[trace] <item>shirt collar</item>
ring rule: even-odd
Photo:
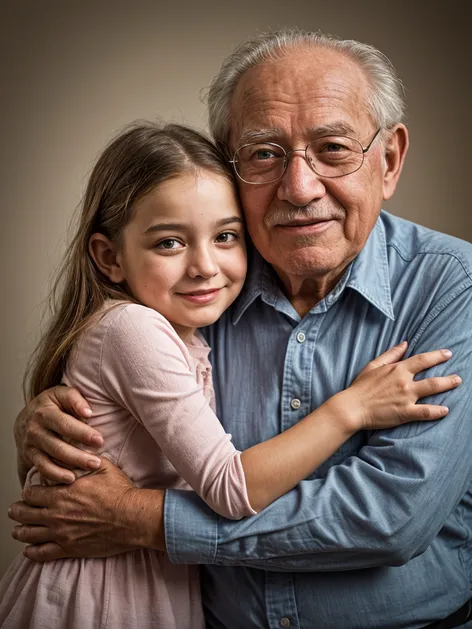
[[[395,319],[392,302],[385,228],[381,213],[364,247],[352,263],[350,275],[346,286],[356,291],[387,317],[394,321]]]
[[[263,282],[264,272],[269,272],[272,270],[270,266],[262,257],[248,238],[247,246],[248,254],[248,273],[243,288],[232,309],[232,320],[233,324],[237,324],[241,317],[250,305],[261,295]]]
[[[361,295],[388,318],[395,319],[391,297],[385,229],[381,217],[379,217],[364,247],[351,264],[338,285],[330,294],[343,292],[338,289],[351,288]],[[274,302],[280,298],[281,291],[277,284],[274,271],[256,250],[253,245],[249,245],[249,269],[244,288],[233,307],[232,318],[232,323],[236,325],[249,306],[259,297],[263,297],[266,303]]]

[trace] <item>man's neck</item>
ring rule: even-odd
[[[289,276],[280,269],[275,268],[281,288],[295,310],[302,318],[315,306],[329,294],[337,284],[343,275],[347,265],[333,272],[319,277]]]

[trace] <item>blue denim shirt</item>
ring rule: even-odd
[[[409,423],[395,429],[356,433],[334,455],[294,489],[257,515],[235,522],[217,516],[192,492],[167,490],[165,505],[165,527],[168,553],[173,562],[207,564],[202,570],[203,594],[208,627],[231,629],[313,629],[416,629],[449,614],[471,597],[472,571],[472,245],[382,212],[363,250],[351,264],[334,290],[301,319],[280,289],[270,266],[255,253],[246,287],[233,307],[208,332],[213,358],[218,416],[241,451],[290,427],[337,392],[347,387],[367,362],[405,338],[409,343],[408,354],[446,347],[455,353],[449,362],[430,370],[428,374],[460,373],[464,382],[458,389],[433,398],[434,403],[451,407],[444,421]]]

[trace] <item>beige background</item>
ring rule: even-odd
[[[319,0],[249,0],[206,2],[200,0],[160,1],[12,0],[0,2],[1,140],[1,268],[3,272],[0,385],[1,391],[0,575],[21,546],[10,540],[11,523],[6,516],[7,506],[19,496],[12,431],[13,420],[23,403],[20,384],[27,357],[37,337],[41,304],[48,292],[48,277],[64,248],[68,220],[83,191],[85,178],[98,151],[116,130],[133,119],[162,117],[205,127],[205,107],[198,94],[216,72],[223,58],[242,40],[256,32],[284,25],[323,30],[375,44],[392,59],[406,86],[412,146],[399,188],[388,207],[392,212],[465,239],[472,239],[470,208],[465,199],[466,168],[470,179],[470,40],[465,13],[467,2],[410,0],[405,2],[344,0],[329,3]]]

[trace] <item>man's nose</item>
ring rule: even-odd
[[[205,246],[201,246],[194,251],[191,257],[188,269],[188,275],[193,278],[201,277],[207,279],[212,277],[218,273],[218,266],[214,255],[212,252],[210,247]]]
[[[286,171],[280,181],[277,193],[279,199],[300,207],[306,206],[312,201],[322,197],[326,193],[326,189],[320,177],[311,167],[306,160],[304,149],[296,149],[291,151],[288,157],[289,161]]]

